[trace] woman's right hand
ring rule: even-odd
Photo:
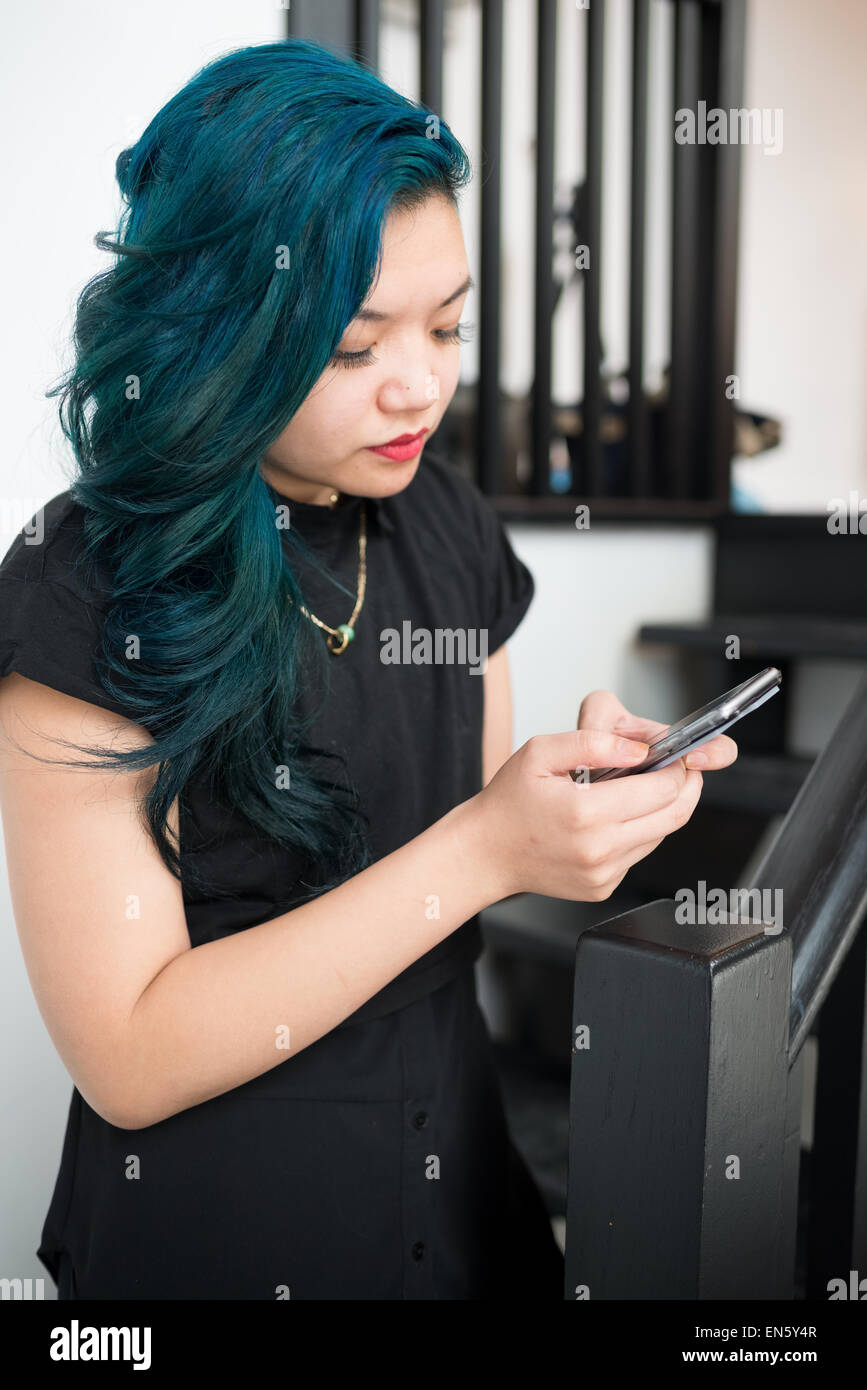
[[[600,901],[610,897],[631,866],[653,851],[666,836],[687,823],[700,797],[703,774],[685,768],[682,758],[655,772],[594,783],[571,780],[570,770],[582,767],[634,766],[646,756],[648,745],[601,730],[588,729],[533,737],[508,759],[476,798],[484,836],[502,898],[526,891],[576,901]]]

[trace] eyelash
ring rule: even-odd
[[[373,350],[369,348],[356,353],[335,352],[330,365],[350,368],[368,365],[377,360],[371,355]],[[438,336],[440,341],[446,343],[468,342],[473,325],[458,324],[454,328],[433,330],[435,336]]]

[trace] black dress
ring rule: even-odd
[[[477,1003],[473,965],[484,945],[474,917],[421,957],[330,1033],[252,1081],[141,1130],[122,1130],[106,1122],[73,1090],[60,1167],[37,1254],[67,1299],[394,1299],[563,1298],[563,1264],[541,1197],[508,1134],[488,1030]],[[401,494],[367,503],[367,593],[353,643],[331,662],[331,694],[309,737],[318,747],[341,751],[369,822],[374,861],[400,847],[481,788],[483,684],[477,649],[458,662],[384,664],[380,658],[383,629],[487,629],[489,656],[512,634],[531,603],[534,585],[486,498],[451,467],[426,450],[413,481]],[[104,693],[93,668],[105,589],[84,590],[72,561],[84,513],[64,492],[43,508],[44,533],[25,527],[0,565],[0,675],[13,671],[123,715]],[[193,780],[180,803],[181,864],[195,862],[235,896],[203,898],[183,883],[186,918],[192,947],[255,925],[292,909],[305,867]],[[328,573],[304,565],[299,576],[308,608],[333,628],[350,617],[356,588],[361,498],[345,498],[337,508],[290,503],[292,522]]]

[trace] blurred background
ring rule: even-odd
[[[378,0],[211,0],[130,0],[122,6],[85,1],[8,12],[3,63],[5,316],[1,381],[8,442],[0,466],[0,541],[3,551],[38,507],[65,487],[66,446],[45,391],[69,363],[74,295],[108,260],[92,243],[97,230],[114,228],[121,208],[113,164],[162,104],[203,64],[234,47],[300,34],[359,57],[399,90],[441,114],[467,149],[476,174],[460,208],[475,289],[464,316],[477,330],[462,354],[461,385],[438,435],[438,448],[487,493],[536,581],[536,599],[510,645],[517,747],[533,734],[574,728],[581,700],[592,688],[612,689],[633,713],[669,723],[770,663],[784,670],[783,692],[735,731],[742,754],[734,768],[706,777],[701,806],[686,829],[631,871],[610,902],[581,905],[522,895],[483,913],[487,950],[477,968],[482,1006],[495,1035],[513,1131],[538,1180],[561,1239],[566,1209],[571,1012],[576,940],[586,928],[701,879],[726,887],[748,881],[858,686],[867,664],[867,579],[857,515],[867,507],[867,170],[865,166],[867,5],[853,0],[502,0]],[[23,970],[5,880],[0,885],[4,1060],[0,1097],[8,1135],[3,1167],[2,1266],[40,1276],[34,1241],[56,1173],[70,1082],[41,1023]],[[749,138],[678,144],[676,112],[750,111]],[[816,1038],[807,1041],[801,1142],[810,1153]],[[840,535],[828,521],[841,507],[857,519]]]

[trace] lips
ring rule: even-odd
[[[412,443],[423,436],[427,431],[426,427],[415,434],[405,434],[390,440],[373,448],[381,448],[392,447]]]
[[[424,446],[424,436],[429,432],[426,428],[414,435],[403,435],[385,445],[370,446],[370,452],[376,453],[380,458],[384,458],[397,463],[405,463],[419,455]]]

